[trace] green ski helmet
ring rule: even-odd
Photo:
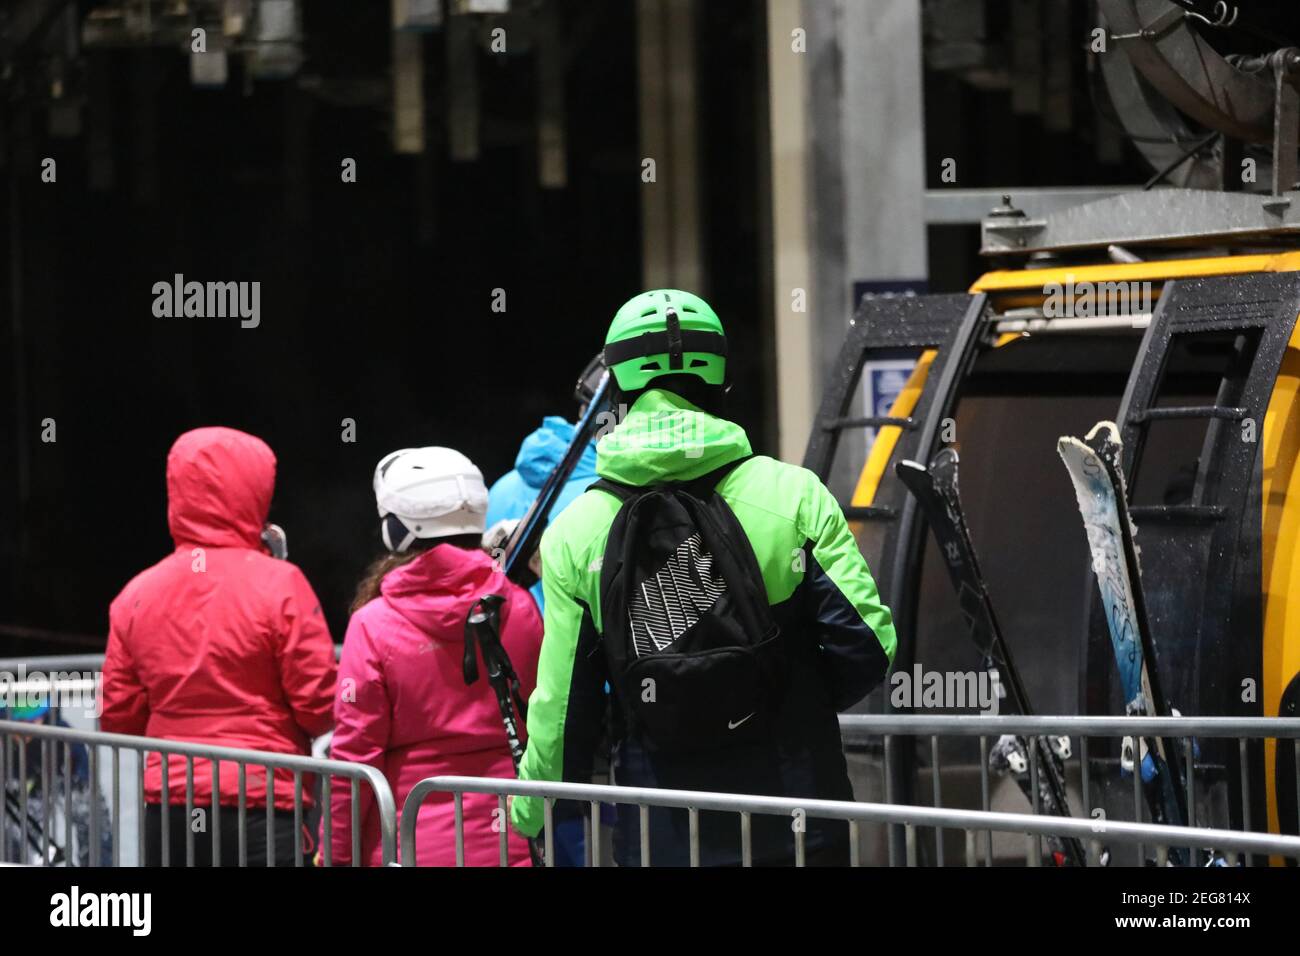
[[[643,389],[652,379],[671,374],[692,374],[711,385],[725,385],[727,344],[722,324],[713,309],[702,299],[692,293],[676,290],[653,290],[636,295],[618,310],[607,332],[604,350],[605,363],[622,391],[631,392]]]

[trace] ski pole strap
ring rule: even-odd
[[[498,594],[488,594],[477,600],[472,606],[466,620],[464,653],[462,663],[462,672],[466,685],[472,685],[479,677],[477,658],[481,651],[490,681],[496,694],[513,703],[522,719],[526,720],[526,703],[522,698],[519,679],[500,640],[499,628],[500,610],[506,599]]]
[[[467,686],[473,684],[478,678],[477,652],[476,644],[484,644],[484,659],[488,662],[488,647],[494,643],[499,646],[498,632],[500,608],[505,599],[501,595],[489,594],[478,599],[471,607],[466,619],[465,632],[465,642],[462,666],[463,677]]]

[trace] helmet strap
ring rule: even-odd
[[[682,331],[678,313],[674,307],[669,306],[666,311],[666,318],[668,345],[669,369],[680,369],[684,368],[683,359],[684,355]]]

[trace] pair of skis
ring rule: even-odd
[[[1029,698],[999,624],[973,548],[960,499],[958,484],[958,456],[952,448],[944,448],[935,455],[928,468],[914,461],[899,461],[894,471],[917,500],[938,543],[940,553],[957,594],[960,610],[994,686],[1004,693],[1011,711],[1025,717],[1033,714]],[[1069,737],[1005,737],[1000,739],[989,757],[994,770],[1010,773],[1031,804],[1052,815],[1070,816],[1063,760],[1070,755]],[[1087,853],[1080,840],[1048,836],[1047,841],[1055,865],[1087,866]],[[1030,766],[1031,750],[1037,766],[1037,795]]]
[[[1119,432],[1115,423],[1105,421],[1097,423],[1084,439],[1061,437],[1057,449],[1070,475],[1086,532],[1119,673],[1126,715],[1167,717],[1174,713],[1160,683],[1160,665],[1145,606],[1133,526],[1128,509]],[[1153,822],[1179,826],[1187,824],[1186,775],[1179,742],[1158,737],[1145,737],[1132,741],[1132,770],[1141,776],[1144,797]],[[1191,863],[1188,847],[1171,847],[1170,860],[1179,866]]]
[[[1169,716],[1172,711],[1159,683],[1158,658],[1143,599],[1133,525],[1129,517],[1118,428],[1112,422],[1101,422],[1082,440],[1065,436],[1058,441],[1058,451],[1069,473],[1086,530],[1129,715]],[[945,447],[933,458],[929,468],[914,462],[899,462],[896,472],[916,498],[938,542],[967,624],[992,676],[1004,678],[1011,706],[1025,716],[1032,713],[1025,689],[998,624],[986,586],[978,566],[959,498],[956,451]],[[1154,822],[1183,826],[1188,819],[1185,797],[1185,772],[1177,742],[1151,736],[1134,741],[1133,771],[1142,775],[1143,793]],[[1002,765],[1012,772],[1032,803],[1033,794],[1014,755],[1034,746],[1040,759],[1040,797],[1046,812],[1069,816],[1061,760],[1068,755],[1068,739],[1001,740],[993,755],[1012,754]],[[1080,865],[1079,848],[1059,839],[1052,847],[1055,862]],[[1191,862],[1187,848],[1170,848],[1171,861],[1180,866]]]

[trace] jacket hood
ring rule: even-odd
[[[439,640],[463,642],[466,616],[472,604],[486,594],[495,592],[505,596],[509,584],[488,554],[478,550],[467,550],[446,543],[432,547],[414,559],[388,573],[381,583],[381,595],[399,614],[423,632]]]
[[[576,431],[576,427],[560,416],[549,416],[544,418],[542,427],[533,432],[522,443],[515,462],[515,468],[530,487],[539,489],[560,462]],[[593,445],[589,444],[573,471],[573,479],[594,478],[596,474],[596,453]]]
[[[168,521],[172,538],[177,546],[241,547],[261,549],[260,536],[268,515],[275,484],[276,458],[268,445],[259,438],[230,428],[211,427],[192,430],[181,435],[172,446],[167,459]]]
[[[674,393],[653,388],[640,396],[617,427],[603,437],[597,445],[597,471],[600,476],[626,484],[641,486],[667,480],[691,480],[753,452],[743,428],[734,423],[708,414]]]

